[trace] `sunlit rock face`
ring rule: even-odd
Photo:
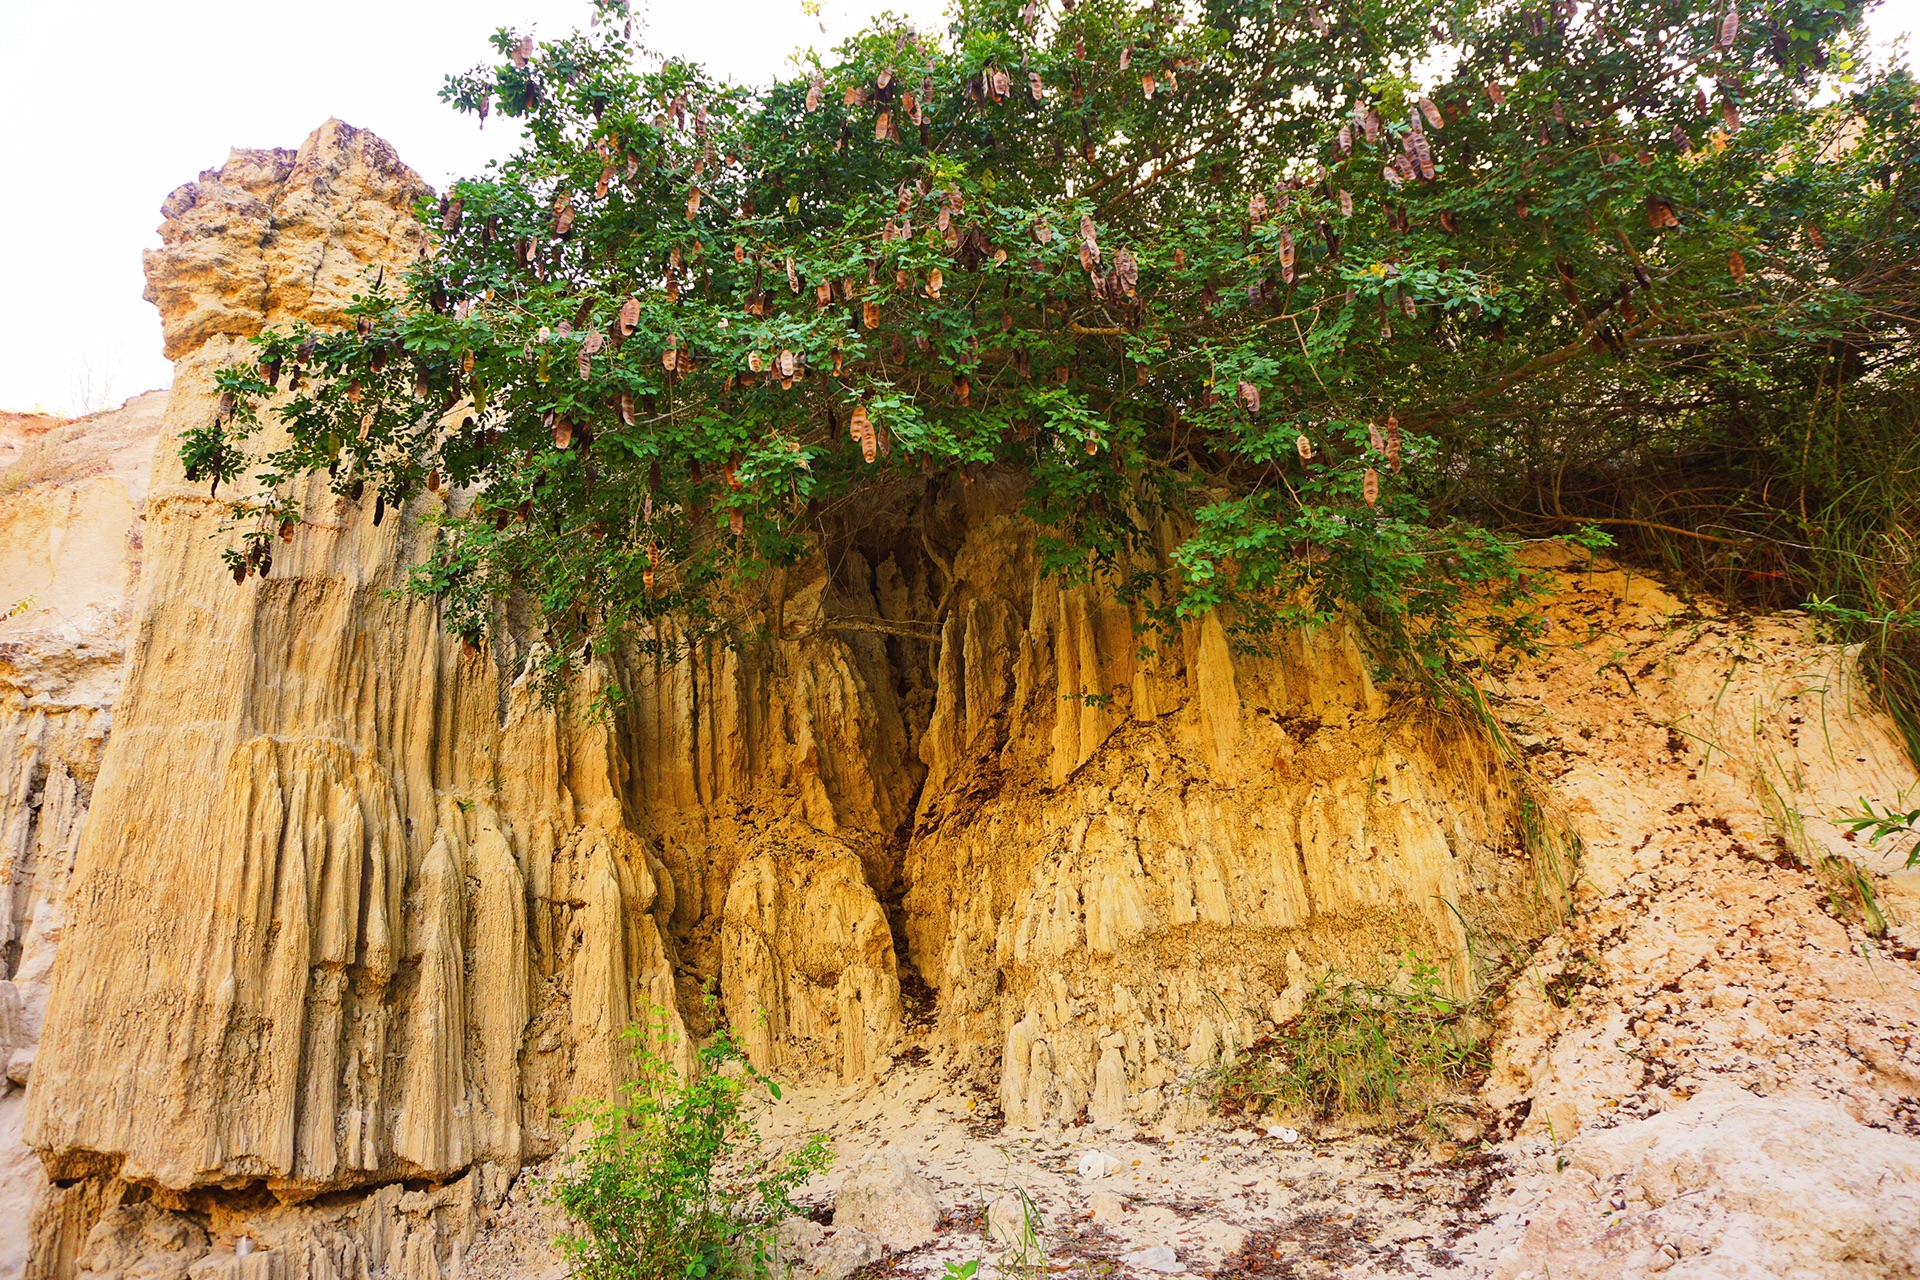
[[[598,660],[556,705],[527,676],[539,633],[512,609],[478,652],[442,630],[436,604],[399,590],[435,538],[436,494],[386,516],[308,485],[302,524],[274,548],[271,572],[236,586],[219,556],[226,499],[184,482],[175,439],[216,412],[215,371],[248,355],[247,337],[292,320],[340,326],[350,296],[430,251],[410,210],[426,188],[379,138],[331,120],[295,151],[240,152],[170,196],[147,278],[177,375],[164,405],[136,401],[138,461],[0,504],[47,537],[4,569],[92,630],[64,632],[29,609],[0,634],[0,931],[11,983],[0,1021],[32,1087],[3,1104],[56,1183],[37,1190],[30,1274],[378,1275],[424,1279],[453,1270],[521,1167],[564,1146],[571,1099],[611,1096],[631,1072],[634,1024],[686,1064],[693,1032],[724,1016],[763,1068],[859,1083],[889,1069],[907,1025],[992,1075],[1010,1124],[1180,1125],[1192,1119],[1178,1083],[1270,1029],[1330,970],[1388,978],[1413,954],[1469,988],[1468,936],[1535,937],[1558,909],[1561,882],[1518,839],[1515,802],[1481,733],[1382,694],[1350,633],[1334,626],[1254,656],[1232,650],[1217,620],[1158,636],[1108,594],[1039,575],[1016,490],[996,478],[909,497],[825,538],[824,551],[742,606],[748,643]],[[611,719],[571,711],[614,684],[625,695]],[[87,575],[61,568],[84,543]]]

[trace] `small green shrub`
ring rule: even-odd
[[[1920,864],[1920,807],[1904,813],[1888,804],[1883,812],[1876,812],[1871,801],[1861,799],[1861,813],[1841,818],[1841,824],[1857,834],[1863,832],[1869,833],[1869,843],[1877,845],[1884,839],[1896,843],[1905,840],[1912,841],[1905,864],[1908,869]]]
[[[1480,1015],[1481,1000],[1457,1001],[1444,993],[1437,967],[1417,961],[1405,991],[1361,982],[1320,982],[1309,994],[1299,1014],[1268,1037],[1254,1043],[1230,1065],[1221,1068],[1215,1083],[1216,1106],[1225,1114],[1252,1113],[1278,1107],[1317,1118],[1343,1114],[1395,1118],[1420,1101],[1484,1074],[1490,1065],[1486,1022]]]
[[[591,1124],[591,1136],[583,1151],[551,1185],[550,1194],[572,1220],[573,1229],[557,1241],[577,1276],[587,1280],[765,1280],[775,1274],[771,1251],[772,1227],[796,1211],[791,1198],[800,1184],[831,1162],[824,1134],[817,1134],[785,1159],[755,1158],[758,1137],[744,1104],[758,1088],[778,1099],[779,1085],[755,1069],[725,1030],[699,1052],[692,1077],[684,1079],[672,1064],[635,1028],[627,1033],[637,1044],[638,1078],[624,1089],[624,1102],[581,1104],[570,1117]]]

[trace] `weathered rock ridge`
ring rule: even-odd
[[[224,505],[183,478],[173,439],[215,412],[215,371],[248,355],[247,337],[295,319],[338,325],[353,293],[429,249],[409,210],[426,187],[377,137],[331,120],[295,151],[241,151],[170,196],[146,273],[177,375],[157,428],[151,403],[121,473],[0,493],[0,519],[38,532],[27,554],[0,540],[0,610],[34,601],[0,629],[0,1037],[28,1090],[0,1099],[0,1162],[8,1117],[38,1156],[27,1275],[257,1280],[459,1276],[525,1166],[565,1147],[569,1101],[611,1095],[632,1067],[625,1029],[638,1022],[678,1056],[709,1023],[708,988],[758,1064],[823,1091],[865,1088],[931,1047],[1013,1126],[1127,1135],[1194,1124],[1194,1077],[1283,1022],[1327,972],[1388,979],[1416,955],[1469,991],[1492,945],[1530,950],[1567,906],[1568,860],[1523,836],[1516,785],[1483,731],[1377,688],[1353,636],[1333,627],[1257,657],[1231,650],[1217,621],[1145,647],[1128,608],[1038,574],[1015,491],[994,478],[924,494],[825,537],[821,555],[785,574],[746,621],[755,643],[703,645],[678,660],[603,655],[556,708],[535,691],[539,629],[511,607],[480,652],[442,630],[436,605],[399,590],[434,538],[435,495],[387,517],[313,487],[268,576],[236,587],[219,558]],[[1523,999],[1493,1087],[1535,1126],[1592,1124],[1606,1099],[1577,1087],[1580,1035]],[[1709,721],[1704,731],[1752,744],[1740,785],[1798,805],[1813,773],[1823,788],[1910,785],[1904,762],[1826,769],[1785,725],[1799,704],[1769,688],[1765,727]],[[1624,842],[1603,787],[1562,797],[1567,811]],[[1885,731],[1864,719],[1839,750],[1898,755]],[[626,694],[611,719],[572,713],[611,684]],[[1816,816],[1801,838],[1837,841]]]
[[[1491,760],[1474,737],[1387,705],[1350,638],[1327,634],[1257,664],[1232,656],[1216,623],[1144,658],[1131,615],[1088,589],[1065,589],[1036,575],[1012,494],[992,484],[922,499],[794,572],[771,604],[774,641],[595,669],[631,695],[612,724],[544,708],[522,676],[533,642],[509,625],[478,655],[441,631],[433,604],[395,592],[434,535],[421,507],[389,520],[320,492],[268,578],[235,588],[218,560],[221,505],[184,481],[169,439],[213,411],[213,377],[263,327],[298,318],[333,324],[372,271],[402,269],[424,246],[408,210],[424,187],[378,138],[331,121],[295,152],[242,152],[172,195],[146,271],[176,370],[145,513],[145,583],[116,712],[67,892],[69,916],[27,1107],[26,1136],[63,1186],[42,1207],[45,1232],[91,1228],[65,1201],[128,1199],[198,1210],[254,1188],[292,1205],[338,1189],[430,1180],[460,1205],[420,1215],[423,1245],[398,1227],[311,1234],[302,1268],[349,1270],[418,1247],[444,1265],[461,1237],[438,1229],[564,1140],[555,1112],[577,1096],[607,1096],[626,1075],[622,1029],[660,1016],[673,1042],[709,980],[762,1065],[860,1079],[883,1067],[901,1035],[903,969],[935,992],[942,1035],[1000,1068],[1002,1105],[1015,1122],[1149,1122],[1176,1105],[1170,1086],[1287,1009],[1324,968],[1377,970],[1411,947],[1447,964],[1469,985],[1463,927],[1517,935],[1537,926],[1547,905]],[[879,619],[927,640],[838,627],[840,618]]]

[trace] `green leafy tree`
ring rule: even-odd
[[[630,1033],[640,1071],[619,1103],[584,1104],[572,1117],[590,1126],[590,1139],[553,1180],[549,1194],[571,1219],[572,1229],[558,1241],[580,1278],[596,1280],[781,1280],[772,1249],[771,1230],[797,1211],[791,1197],[807,1178],[827,1168],[830,1157],[824,1136],[818,1134],[782,1159],[759,1159],[754,1125],[745,1107],[752,1090],[780,1097],[779,1085],[754,1069],[724,1028],[697,1053],[696,1070],[686,1079],[641,1036]]]
[[[477,642],[509,589],[537,599],[562,656],[589,642],[629,642],[665,615],[692,629],[727,626],[726,602],[872,504],[906,504],[990,472],[1018,475],[1046,568],[1140,601],[1159,626],[1219,607],[1245,637],[1343,612],[1364,621],[1381,661],[1437,677],[1463,648],[1469,595],[1502,640],[1526,639],[1528,586],[1498,528],[1679,527],[1680,516],[1624,514],[1618,486],[1653,474],[1683,436],[1693,457],[1727,435],[1727,402],[1765,403],[1828,350],[1911,341],[1913,84],[1860,65],[1857,2],[1785,0],[1743,16],[1729,0],[1412,4],[1399,0],[1206,0],[1194,9],[1111,0],[960,0],[948,30],[928,35],[885,20],[789,78],[755,90],[722,85],[691,64],[641,53],[620,0],[599,0],[592,30],[550,43],[499,31],[500,63],[451,78],[442,94],[458,111],[520,120],[526,144],[422,211],[439,243],[408,277],[360,298],[356,331],[268,333],[255,366],[226,375],[231,411],[184,441],[189,472],[218,484],[254,470],[261,486],[237,504],[236,577],[262,567],[298,476],[325,468],[337,493],[387,510],[428,491],[454,495],[419,586],[444,598],[450,626]],[[1741,457],[1753,476],[1809,472],[1780,427]],[[268,404],[288,430],[264,448],[259,415]]]

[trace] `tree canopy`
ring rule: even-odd
[[[561,653],[668,616],[717,627],[720,589],[807,554],[839,509],[1017,472],[1046,568],[1141,600],[1160,624],[1222,606],[1243,635],[1350,610],[1385,659],[1437,674],[1460,649],[1464,595],[1523,630],[1525,591],[1508,532],[1663,531],[1733,574],[1776,573],[1751,540],[1816,542],[1815,509],[1856,483],[1843,404],[1893,395],[1915,326],[1915,86],[1905,72],[1864,64],[1854,0],[1781,0],[1745,14],[1730,0],[1196,0],[959,0],[947,30],[921,33],[888,19],[771,85],[741,88],[639,47],[623,0],[597,0],[589,30],[546,43],[502,29],[497,63],[449,79],[442,96],[460,112],[520,120],[526,140],[511,157],[421,208],[437,244],[407,277],[367,290],[353,331],[265,334],[254,365],[225,373],[223,414],[183,440],[190,474],[218,485],[252,471],[261,481],[234,504],[236,577],[266,569],[274,538],[297,518],[293,480],[324,468],[336,493],[390,510],[426,489],[459,492],[419,586],[444,597],[450,627],[478,642],[507,591],[537,598]]]

